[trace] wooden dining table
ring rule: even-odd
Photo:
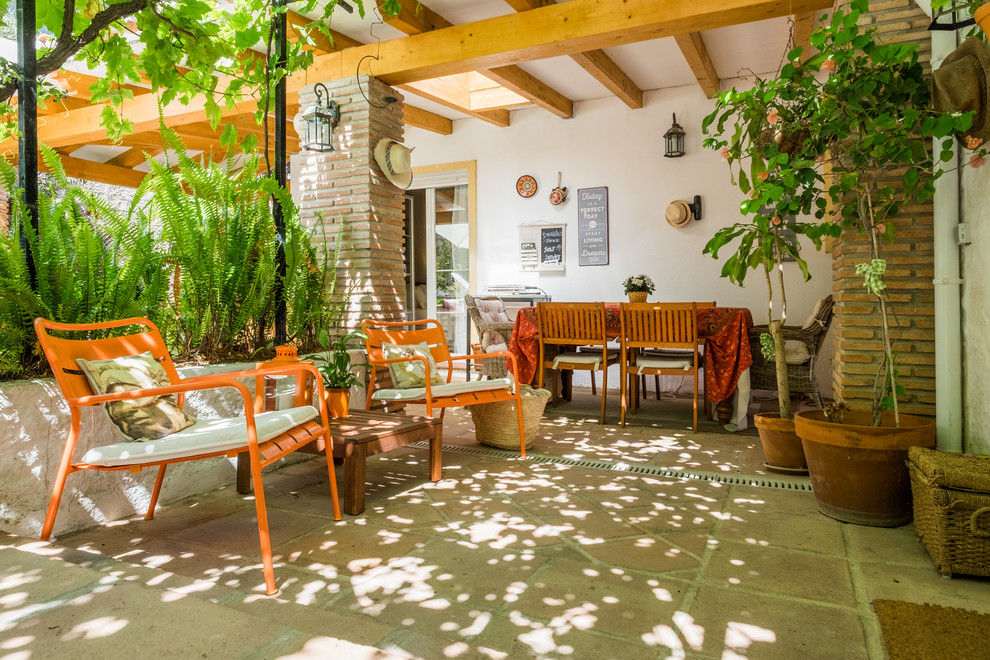
[[[710,401],[715,404],[728,401],[736,395],[740,379],[749,375],[747,371],[753,363],[748,336],[748,329],[754,325],[750,310],[742,307],[699,307],[698,312],[698,334],[705,342],[704,359],[705,390]],[[516,376],[518,381],[533,384],[536,380],[539,358],[539,322],[535,306],[518,310],[508,350],[515,356],[519,372]],[[621,331],[620,303],[606,303],[606,335],[617,339]],[[745,427],[739,425],[739,419],[732,421],[733,429]],[[742,404],[742,415],[749,401]]]

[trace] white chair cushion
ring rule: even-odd
[[[84,463],[107,466],[136,465],[180,458],[221,451],[227,451],[247,446],[247,425],[244,417],[218,419],[201,419],[191,426],[161,439],[139,442],[123,442],[92,448],[81,458]],[[259,443],[269,440],[294,427],[319,416],[319,412],[314,406],[302,406],[284,410],[264,412],[255,415],[255,422]]]
[[[787,364],[796,365],[805,363],[812,355],[807,345],[803,342],[795,340],[789,340],[785,342],[785,360]]]
[[[486,353],[504,352],[508,351],[508,346],[504,343],[489,344],[485,350]]]
[[[816,319],[826,299],[820,299],[816,304],[811,313],[802,326],[802,329],[807,330],[813,327],[817,328],[823,326],[823,321]]]
[[[555,357],[552,368],[556,369],[563,368],[561,365],[573,364],[586,365],[594,365],[596,370],[602,364],[602,355],[600,350],[595,352],[565,352]],[[609,353],[607,357],[612,358],[617,356],[617,353]]]
[[[644,369],[682,369],[689,372],[693,367],[693,359],[686,359],[670,356],[672,357],[639,357],[635,366],[631,370],[638,373]]]
[[[481,320],[487,323],[507,323],[509,319],[502,300],[482,300],[476,299],[475,301]],[[483,334],[482,341],[482,345],[485,352],[494,352],[498,350],[507,350],[493,348],[494,345],[500,344],[504,344],[504,338],[500,333],[493,330],[486,330]]]
[[[514,381],[510,378],[495,379],[452,383],[436,386],[431,386],[431,394],[436,398],[471,392],[505,389],[511,389],[514,385]],[[424,386],[419,388],[399,389],[381,389],[374,392],[372,398],[377,400],[415,402],[416,401],[425,401],[426,390]]]

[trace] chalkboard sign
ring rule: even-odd
[[[577,191],[578,219],[578,245],[579,265],[607,265],[609,261],[608,228],[608,187],[583,188]]]
[[[559,224],[536,223],[520,226],[519,242],[520,250],[520,267],[522,271],[563,271],[565,267],[565,225]]]

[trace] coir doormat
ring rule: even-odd
[[[874,600],[873,605],[878,616],[889,660],[985,660],[990,659],[990,615],[963,609],[893,600]]]

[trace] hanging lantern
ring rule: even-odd
[[[316,103],[299,111],[293,121],[293,125],[300,139],[301,149],[322,152],[334,151],[333,142],[333,129],[338,124],[340,117],[339,105],[330,99],[329,90],[321,83],[317,83],[314,88],[317,97]],[[326,96],[327,102],[322,101]]]
[[[684,146],[684,141],[685,133],[683,129],[676,121],[676,113],[673,116],[673,123],[670,129],[665,133],[663,137],[665,141],[665,151],[664,156],[670,158],[680,157],[685,155]]]

